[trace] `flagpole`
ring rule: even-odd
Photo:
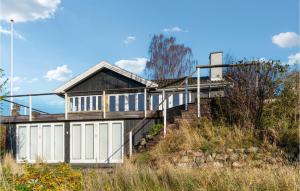
[[[14,68],[13,51],[14,47],[13,46],[14,37],[13,39],[14,34],[13,23],[14,25],[14,21],[12,18],[10,21],[11,25],[11,29],[10,36],[11,34],[11,39],[10,44],[11,42],[10,49],[11,47],[10,52],[10,59],[11,63],[10,70],[10,94],[12,97],[13,93],[13,80],[14,72],[13,74]],[[13,97],[10,98],[11,103],[10,105],[11,113],[13,109]]]

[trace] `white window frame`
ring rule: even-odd
[[[42,157],[43,153],[42,135],[43,127],[49,125],[51,129],[50,133],[51,139],[50,138],[51,150],[51,159],[49,160],[43,160],[43,162],[48,163],[55,163],[64,162],[65,156],[65,124],[63,123],[28,123],[26,124],[17,124],[16,129],[17,150],[17,155],[16,159],[17,163],[22,163],[26,162],[31,163],[35,163],[36,159],[31,160],[30,157],[30,126],[37,126],[38,128],[38,143],[37,147],[38,153],[38,157]],[[63,159],[61,160],[55,160],[54,157],[54,139],[55,141],[54,132],[54,126],[57,125],[61,125],[63,129],[63,139],[62,143],[63,143],[62,147],[64,148],[63,151],[62,156],[63,154]],[[18,143],[19,137],[19,127],[26,127],[26,159],[23,159],[19,158],[18,147],[19,147]]]
[[[86,122],[71,122],[70,125],[70,163],[123,163],[124,161],[124,121],[88,121]],[[114,160],[110,159],[106,160],[100,160],[99,157],[99,138],[100,134],[99,129],[100,129],[99,124],[108,124],[108,155],[111,156],[112,152],[112,124],[114,123],[121,123],[122,127],[122,134],[121,138],[122,138],[121,142],[122,148],[121,152],[122,158],[121,160]],[[94,158],[92,159],[85,159],[85,125],[88,124],[93,124],[94,126]],[[73,146],[72,144],[73,140],[72,131],[73,125],[81,125],[81,155],[80,159],[74,159],[72,158],[73,154]]]

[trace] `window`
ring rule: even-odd
[[[22,162],[26,160],[31,163],[32,162],[36,162],[36,159],[40,159],[46,162],[64,162],[64,125],[55,123],[42,123],[40,124],[25,124],[17,125],[17,162]]]
[[[152,104],[153,110],[155,110],[159,109],[159,94],[154,94],[152,97]]]
[[[125,111],[125,95],[119,95],[119,111]]]
[[[135,94],[130,94],[128,97],[129,111],[135,111]]]
[[[78,111],[79,107],[79,98],[77,97],[75,97],[75,106],[74,111]]]
[[[86,97],[86,111],[90,111],[90,97]]]
[[[109,96],[109,111],[112,112],[116,111],[116,96]]]
[[[96,104],[97,101],[96,98],[98,97],[94,96],[92,98],[92,109],[94,112],[97,108],[96,106],[97,102]]]
[[[99,160],[102,162],[108,162],[108,145],[109,129],[108,123],[100,123],[99,126]]]
[[[145,106],[144,101],[144,94],[138,94],[138,110],[140,111],[144,111],[144,104]]]
[[[112,137],[111,135],[112,143],[112,148],[111,161],[114,162],[120,161],[122,158],[122,124],[120,123],[112,123]]]
[[[70,98],[69,111],[73,111],[73,98],[72,97]]]
[[[174,95],[173,93],[173,107],[180,105],[179,102],[179,93],[175,93]]]
[[[100,112],[102,109],[102,96],[98,96],[98,106],[97,107]]]
[[[85,111],[85,97],[81,97],[81,101],[80,99],[81,103],[81,109],[80,107],[81,111]]]

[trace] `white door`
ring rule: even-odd
[[[108,145],[109,137],[109,123],[100,123],[99,126],[99,154],[98,158],[100,163],[108,163],[109,151],[109,143]]]
[[[118,122],[112,122],[111,125],[111,145],[111,151],[110,162],[113,163],[118,163],[122,162],[123,150],[123,138],[122,123]]]

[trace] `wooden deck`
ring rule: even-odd
[[[15,123],[48,122],[74,121],[100,120],[110,120],[131,119],[143,119],[144,117],[144,111],[128,111],[124,112],[106,112],[106,116],[107,117],[103,118],[103,112],[86,112],[68,113],[68,117],[67,121],[65,118],[65,114],[45,114],[33,115],[32,117],[32,121],[29,121],[29,116],[27,115],[13,116],[0,116],[0,121],[2,124]],[[162,117],[162,113],[160,110],[159,112],[147,111],[147,118],[158,118]]]

